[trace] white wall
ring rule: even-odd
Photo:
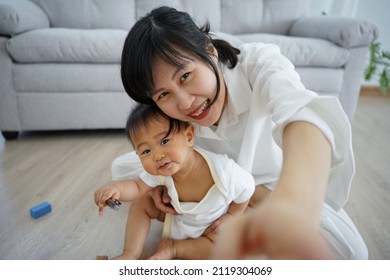
[[[381,43],[382,48],[390,51],[390,30],[389,32],[390,24],[390,0],[360,0],[357,6],[355,17],[358,18],[364,19],[374,24],[378,27],[379,31],[379,36],[377,41]]]
[[[377,26],[379,31],[379,35],[376,41],[380,43],[382,49],[390,51],[390,34],[389,30],[390,26],[390,0],[360,0],[356,12],[355,17],[363,19],[369,21]],[[377,77],[370,81],[364,81],[363,84],[374,85],[379,85],[378,79]]]
[[[313,15],[320,15],[323,13],[330,15],[346,16],[351,17],[360,18],[372,23],[378,27],[379,35],[376,41],[380,43],[382,49],[390,51],[390,0],[313,0],[311,10]],[[364,82],[368,84],[377,84],[374,80],[373,82]]]
[[[379,36],[377,41],[381,43],[383,49],[390,50],[390,0],[313,0],[311,10],[313,15],[320,15],[323,13],[330,15],[335,15],[353,17],[366,20],[376,25],[379,30]]]
[[[356,12],[357,6],[359,2],[359,0],[312,0],[312,6],[311,8],[313,15],[319,15],[324,14],[331,15],[350,16],[354,16]]]

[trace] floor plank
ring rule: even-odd
[[[123,131],[110,130],[106,131],[78,131],[22,133],[16,141],[5,141],[0,135],[0,196],[2,200],[0,204],[0,259],[93,259],[100,255],[114,256],[121,252],[128,205],[123,205],[118,212],[108,209],[103,216],[99,216],[97,209],[93,202],[93,193],[96,188],[106,183],[110,178],[110,164],[114,158],[128,151],[129,146]],[[390,175],[388,167],[390,163],[390,150],[388,146],[390,131],[390,98],[364,96],[360,98],[355,119],[353,123],[354,145],[357,170],[346,209],[356,224],[367,243],[371,259],[390,259]],[[53,208],[52,212],[38,219],[31,219],[28,209],[44,201],[50,202]],[[162,225],[157,222],[153,225],[152,237],[148,241],[147,253],[157,244],[151,240],[156,240],[155,236],[159,235]]]

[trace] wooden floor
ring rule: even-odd
[[[98,255],[106,255],[112,257],[121,252],[128,205],[123,205],[118,212],[108,209],[103,216],[99,216],[93,201],[93,191],[110,180],[110,164],[115,157],[127,152],[128,146],[127,140],[122,131],[84,131],[82,132],[59,132],[23,133],[16,141],[6,141],[0,137],[0,259],[94,259]],[[365,96],[360,98],[358,109],[353,125],[354,143],[357,171],[346,210],[355,222],[368,246],[370,259],[390,259],[390,150],[389,146],[390,134],[390,98],[372,97]],[[35,220],[30,217],[29,208],[44,201],[51,202],[53,209],[52,213]],[[158,234],[161,225],[154,224],[154,234]]]

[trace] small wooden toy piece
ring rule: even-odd
[[[96,260],[108,260],[108,256],[98,256],[97,255]]]
[[[121,203],[119,200],[114,200],[110,198],[110,199],[107,200],[106,203],[108,206],[114,210],[118,211],[120,207]]]
[[[52,211],[52,209],[51,204],[47,202],[43,202],[43,203],[37,205],[31,208],[30,209],[30,214],[32,218],[37,219],[46,214]]]

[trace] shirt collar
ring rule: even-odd
[[[251,92],[248,80],[245,76],[239,64],[237,64],[235,68],[231,69],[226,66],[221,64],[220,67],[221,67],[225,82],[227,91],[227,103],[219,122],[218,128],[221,128],[233,125],[238,122],[238,116],[249,109],[250,101],[250,96]]]
[[[227,98],[228,98],[226,106],[221,116],[217,129],[215,130],[209,127],[204,127],[197,125],[195,125],[197,132],[198,137],[213,139],[221,141],[221,139],[218,135],[218,131],[223,128],[234,125],[238,122],[238,116],[243,113],[249,110],[251,100],[251,96],[252,90],[247,78],[244,73],[241,67],[239,62],[236,67],[232,69],[221,63],[220,66],[224,79],[226,85],[227,93]]]

